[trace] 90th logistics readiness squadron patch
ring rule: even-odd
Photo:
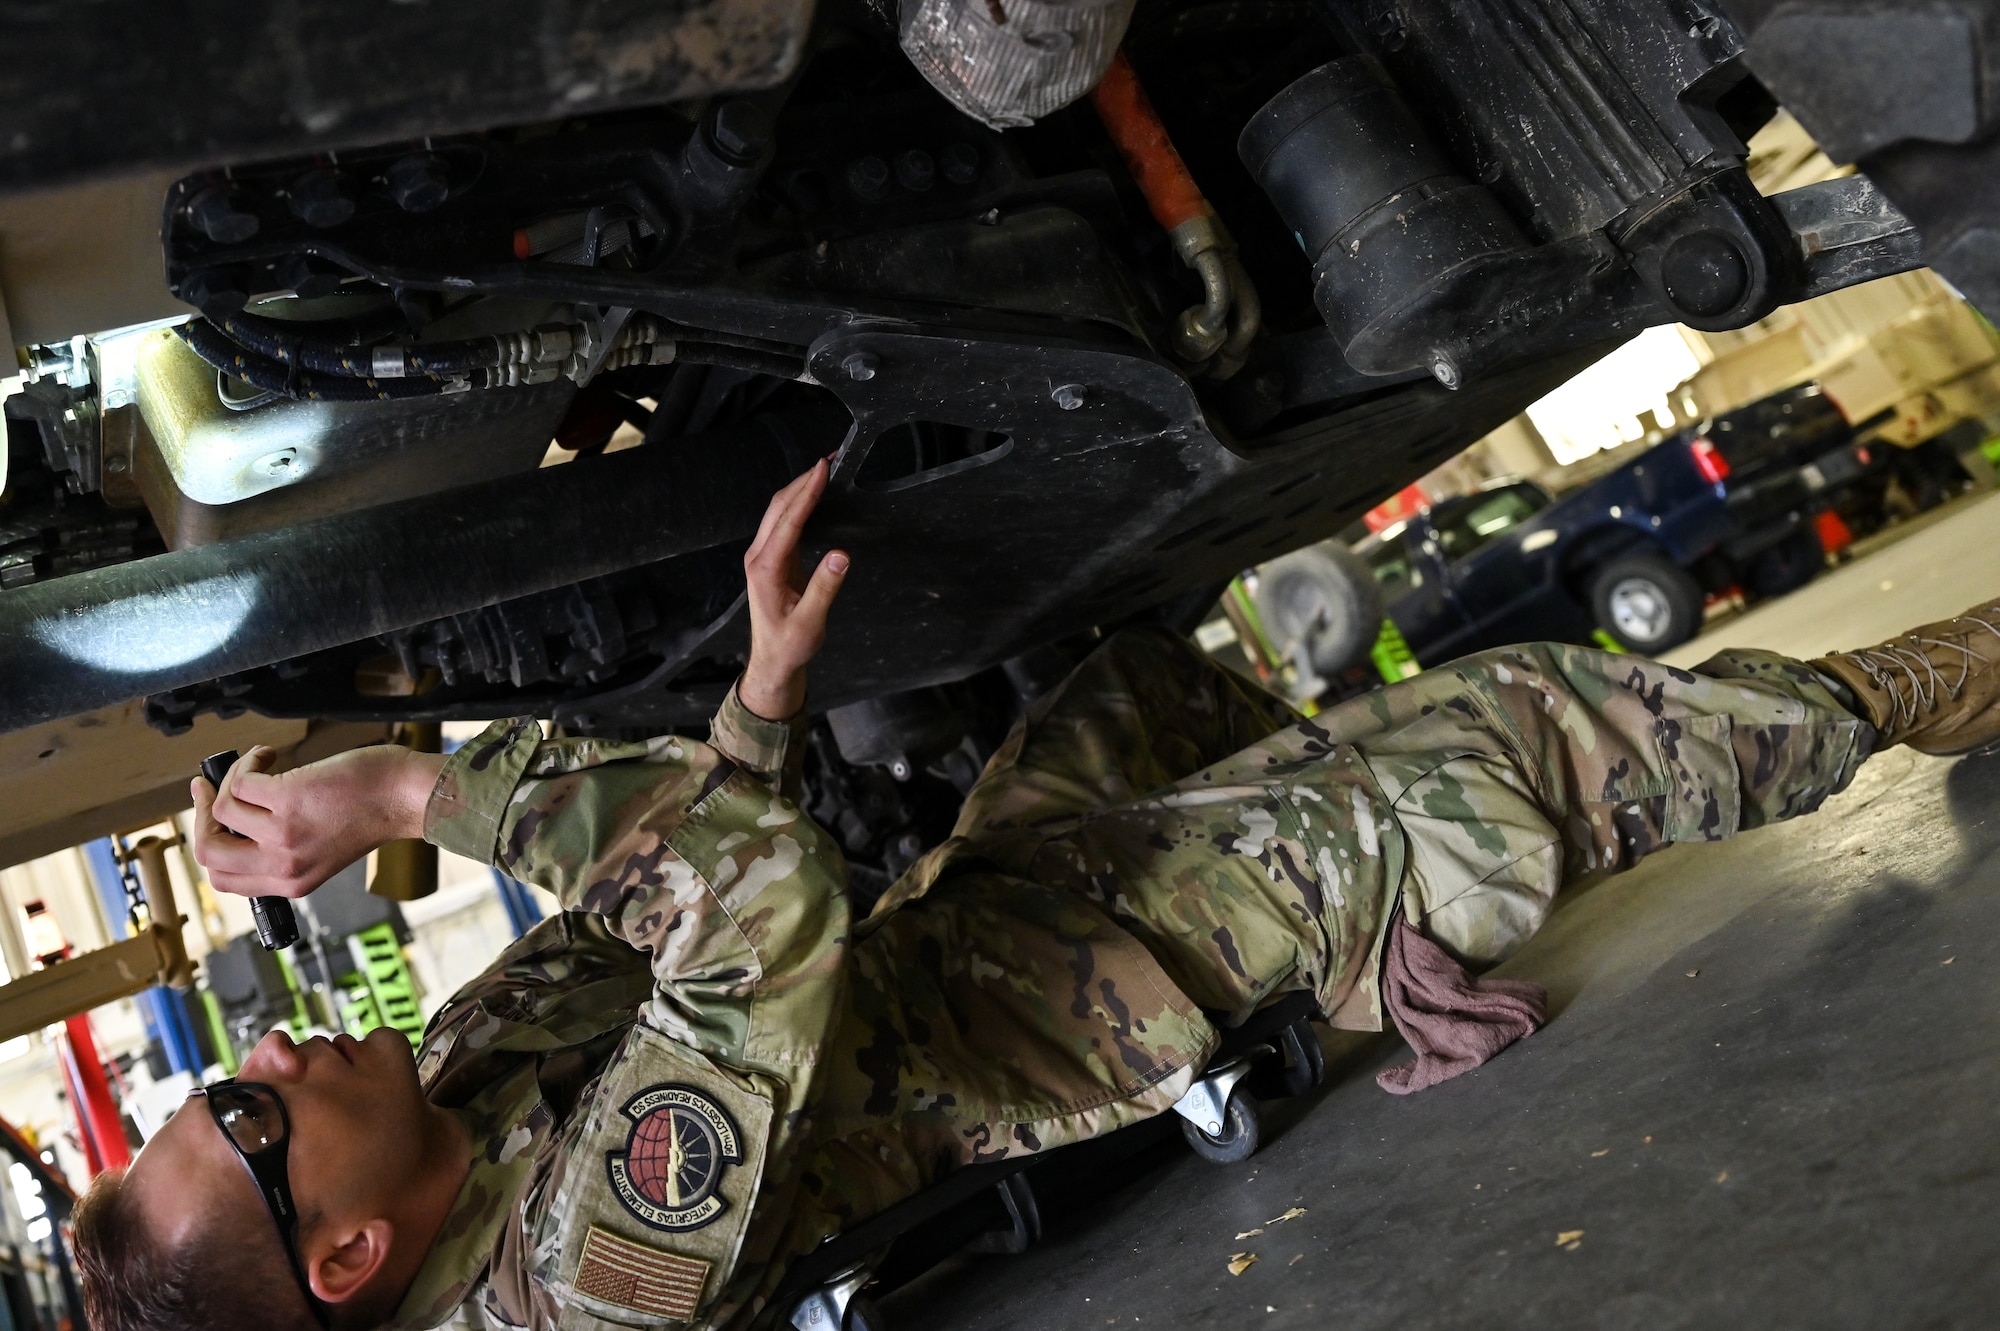
[[[718,1191],[726,1167],[742,1163],[739,1129],[728,1113],[710,1097],[688,1085],[670,1084],[647,1088],[625,1104],[621,1112],[633,1122],[624,1150],[607,1152],[606,1165],[613,1190],[623,1205],[641,1221],[658,1229],[683,1232],[700,1229],[714,1222],[729,1206]]]

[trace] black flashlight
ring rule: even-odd
[[[294,910],[290,901],[282,897],[252,897],[249,902],[259,941],[269,951],[291,946],[298,941],[299,933]],[[229,750],[205,758],[200,765],[201,774],[219,792],[224,777],[239,757],[238,751]]]

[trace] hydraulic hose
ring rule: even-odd
[[[678,442],[674,448],[644,447],[45,581],[0,593],[0,734],[242,671],[751,536],[772,493],[835,446],[852,422],[845,410],[829,405],[766,417]]]
[[[1176,149],[1122,48],[1091,95],[1093,104],[1157,222],[1169,233],[1179,257],[1203,279],[1204,301],[1179,315],[1176,343],[1183,360],[1208,366],[1209,372],[1224,379],[1239,369],[1260,322],[1260,303],[1229,236]]]
[[[174,330],[200,358],[212,366],[260,390],[302,400],[343,401],[394,400],[436,395],[446,391],[447,383],[429,378],[379,379],[320,375],[259,355],[229,337],[203,317],[181,324]]]
[[[1212,216],[1212,211],[1155,111],[1126,54],[1121,47],[1092,94],[1093,104],[1157,221],[1170,234],[1194,219]]]
[[[379,351],[359,346],[345,346],[306,335],[286,323],[241,313],[218,313],[207,316],[221,332],[250,351],[274,361],[324,375],[364,378],[459,375],[500,364],[503,356],[501,340],[490,337],[381,349],[399,357],[397,375],[384,375]]]

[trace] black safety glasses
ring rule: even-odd
[[[270,1085],[228,1079],[197,1090],[205,1098],[210,1114],[250,1174],[278,1230],[289,1264],[316,1320],[324,1329],[331,1326],[330,1309],[312,1293],[297,1246],[298,1216],[288,1179],[289,1118],[282,1099]]]

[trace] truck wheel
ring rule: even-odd
[[[1699,586],[1688,572],[1658,553],[1636,553],[1616,559],[1595,574],[1591,582],[1591,605],[1597,624],[1628,649],[1649,654],[1662,652],[1693,638],[1701,626],[1704,599]]]
[[[1750,587],[1759,597],[1776,597],[1798,589],[1811,581],[1825,566],[1825,551],[1817,535],[1810,526],[1801,528],[1756,556],[1750,568]]]
[[[1282,653],[1302,643],[1313,670],[1323,675],[1334,675],[1367,659],[1380,634],[1384,614],[1380,589],[1371,571],[1359,557],[1343,547],[1329,543],[1303,549],[1267,563],[1258,569],[1257,611],[1275,648]]]

